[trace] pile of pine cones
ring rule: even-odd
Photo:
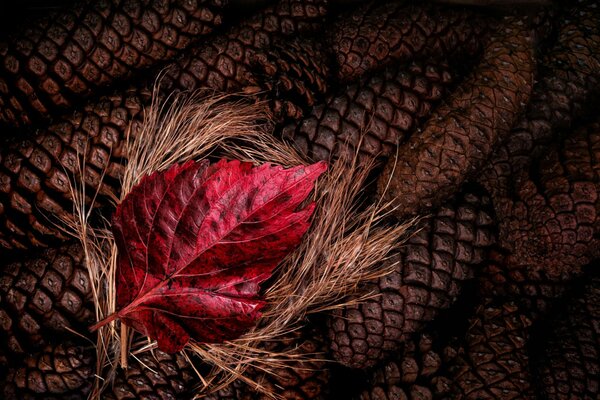
[[[0,397],[4,399],[87,399],[96,369],[94,346],[70,332],[85,332],[96,317],[81,247],[70,241],[56,221],[73,210],[69,183],[82,160],[86,166],[86,181],[106,217],[117,193],[125,159],[123,144],[128,124],[139,125],[157,74],[163,75],[158,97],[193,88],[251,95],[267,103],[274,120],[274,133],[317,161],[359,154],[359,162],[377,160],[373,186],[365,189],[365,198],[392,200],[395,206],[391,224],[424,214],[409,241],[386,260],[395,270],[376,281],[362,283],[362,289],[378,294],[369,300],[322,316],[278,346],[297,348],[308,354],[323,352],[332,362],[300,362],[272,377],[254,369],[247,373],[276,395],[288,399],[600,399],[600,275],[595,267],[600,252],[600,4],[593,0],[544,2],[542,7],[464,7],[414,1],[380,2],[285,0],[256,2],[242,13],[226,0],[79,0],[22,20],[0,38],[0,119],[3,143],[0,148],[0,244],[4,259],[0,272]],[[103,399],[185,399],[197,386],[197,377],[185,357],[144,352],[116,377]],[[209,396],[213,399],[266,399],[241,381]]]

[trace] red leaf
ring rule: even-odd
[[[266,164],[255,168],[249,163],[222,160],[212,166],[207,162],[188,162],[144,178],[126,197],[116,210],[113,220],[113,230],[118,249],[117,284],[117,312],[92,328],[96,329],[118,317],[126,324],[156,340],[160,349],[169,352],[180,351],[191,337],[198,341],[215,343],[237,338],[254,325],[264,304],[259,295],[259,285],[270,277],[275,266],[298,244],[309,226],[314,204],[297,209],[313,188],[315,179],[327,169],[324,163],[287,169]]]

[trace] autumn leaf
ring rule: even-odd
[[[92,327],[93,331],[118,317],[127,325],[157,341],[160,349],[167,352],[180,351],[190,338],[200,342],[216,343],[237,338],[254,325],[264,304],[259,295],[260,284],[270,277],[277,264],[298,245],[309,226],[315,204],[300,207],[312,189],[315,181],[327,168],[325,162],[287,169],[267,164],[255,167],[250,163],[222,160],[212,165],[207,161],[185,163],[146,177],[128,194],[118,207],[113,218],[113,230],[118,250],[117,271],[117,312]]]

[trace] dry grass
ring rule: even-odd
[[[279,265],[272,283],[265,294],[268,305],[256,328],[235,340],[219,344],[190,343],[184,351],[191,360],[212,366],[211,372],[202,376],[198,396],[226,385],[235,379],[240,379],[260,390],[264,388],[252,381],[243,373],[251,367],[270,374],[303,357],[318,358],[322,355],[301,355],[292,350],[285,353],[275,353],[263,350],[265,342],[282,340],[289,332],[302,328],[308,315],[343,306],[347,301],[360,301],[356,297],[359,282],[386,274],[391,269],[381,270],[382,262],[403,238],[406,226],[385,226],[381,223],[389,209],[387,203],[360,207],[357,201],[371,168],[357,165],[355,160],[341,160],[330,166],[328,173],[317,182],[313,195],[317,203],[313,224],[301,245]],[[155,103],[145,111],[143,124],[131,124],[140,128],[129,132],[127,148],[128,161],[122,183],[121,199],[146,175],[165,169],[175,163],[215,155],[259,163],[269,162],[289,167],[308,163],[294,149],[276,139],[268,131],[269,125],[256,122],[269,120],[261,103],[232,102],[230,98],[183,94],[173,96],[164,103]],[[73,189],[75,222],[70,221],[85,249],[87,267],[92,279],[98,321],[116,311],[116,267],[117,251],[109,226],[92,229],[89,224],[90,206],[86,204],[85,186],[73,182]],[[94,398],[109,384],[118,364],[126,365],[127,360],[133,353],[153,348],[154,344],[148,342],[132,343],[131,334],[116,321],[101,328],[98,333],[97,351],[98,355],[97,373],[98,377]],[[85,174],[82,166],[81,177]]]

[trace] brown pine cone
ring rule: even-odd
[[[0,56],[3,61],[0,67],[0,120],[17,125],[27,125],[36,119],[46,119],[58,110],[71,107],[82,98],[115,81],[131,75],[136,71],[170,58],[200,35],[204,35],[212,31],[213,27],[221,24],[222,12],[226,0],[106,0],[102,1],[84,1],[28,24],[27,28],[4,43],[0,43]]]
[[[308,116],[301,120],[285,127],[282,132],[283,138],[294,143],[302,153],[315,160],[326,160],[344,157],[352,159],[358,147],[360,162],[380,156],[385,157],[392,155],[398,144],[405,140],[429,115],[432,109],[443,97],[455,78],[442,62],[439,66],[415,64],[404,66],[391,66],[344,88],[321,104],[314,107]]]
[[[329,75],[328,56],[323,50],[321,45],[316,41],[305,38],[299,39],[277,40],[267,49],[253,57],[250,63],[253,77],[260,92],[259,97],[267,100],[269,109],[276,123],[280,125],[289,120],[296,121],[302,118],[314,104],[323,100],[328,88],[327,80]]]
[[[6,249],[48,245],[66,237],[56,225],[60,217],[71,215],[73,207],[70,183],[78,174],[78,164],[83,155],[85,162],[85,180],[91,194],[98,190],[100,195],[97,201],[102,203],[105,198],[116,198],[123,165],[123,141],[128,125],[132,120],[139,122],[143,105],[150,100],[150,91],[140,90],[104,97],[97,102],[89,103],[83,110],[59,119],[46,129],[39,131],[35,138],[15,143],[0,150],[0,245]],[[105,175],[100,185],[103,171]]]
[[[278,0],[275,4],[258,13],[243,24],[251,28],[256,32],[266,32],[287,35],[292,35],[312,33],[316,33],[321,30],[328,11],[328,0]]]
[[[546,339],[543,348],[542,356],[534,365],[533,369],[537,379],[537,387],[540,394],[545,399],[551,400],[568,399],[600,399],[600,278],[594,277],[568,304],[565,311],[559,314],[553,321],[548,335],[548,330],[544,330],[542,339]]]
[[[600,229],[600,175],[599,171],[600,149],[600,123],[593,123],[578,130],[559,144],[539,162],[535,163],[515,193],[513,201],[495,204],[500,229],[499,244],[506,254],[501,264],[487,268],[482,278],[486,290],[493,288],[495,294],[509,294],[521,296],[525,292],[532,298],[532,287],[542,285],[547,293],[542,296],[552,298],[564,292],[560,287],[581,274],[584,266],[600,255],[600,243],[598,236]]]
[[[342,15],[327,32],[332,50],[336,57],[338,79],[345,81],[353,81],[366,72],[381,67],[394,61],[407,62],[419,59],[428,61],[467,58],[479,53],[494,23],[492,19],[484,17],[474,12],[429,5],[407,5],[402,2],[372,2],[354,11],[348,15]]]
[[[423,220],[417,228],[421,229],[387,262],[396,264],[394,272],[364,286],[364,290],[378,295],[360,304],[347,307],[334,313],[328,321],[332,353],[336,360],[349,367],[363,368],[372,366],[393,354],[412,333],[419,332],[443,310],[452,305],[458,295],[465,280],[473,278],[475,266],[485,260],[488,247],[494,243],[495,237],[489,198],[472,190],[459,195],[438,210],[431,218]]]
[[[468,323],[469,327],[465,338],[456,340],[444,350],[444,365],[447,371],[447,376],[452,384],[450,399],[455,400],[469,399],[478,400],[489,400],[535,399],[529,369],[529,360],[527,346],[531,322],[514,303],[496,304],[489,300],[484,300]]]
[[[67,328],[83,330],[95,320],[95,315],[90,278],[84,264],[84,255],[80,244],[68,244],[59,248],[42,250],[4,266],[0,275],[0,337],[2,341],[2,351],[11,354],[19,354],[41,346],[56,332],[66,332]]]
[[[506,198],[514,187],[519,185],[521,171],[526,170],[534,158],[542,154],[558,133],[566,130],[595,104],[591,99],[600,94],[600,8],[594,0],[580,0],[569,6],[560,19],[557,42],[541,60],[537,79],[526,114],[511,132],[506,141],[497,148],[486,167],[478,177],[478,181],[482,183],[490,193],[495,203],[510,200]]]
[[[370,377],[367,389],[360,394],[360,400],[393,400],[397,399],[416,400],[428,400],[444,396],[449,394],[451,383],[448,378],[440,374],[442,363],[441,355],[434,349],[433,344],[434,338],[428,333],[419,335],[414,339],[407,341],[402,352],[392,360],[386,363],[374,371]]]
[[[255,368],[250,368],[245,375],[264,388],[266,392],[261,392],[240,381],[236,381],[226,388],[207,396],[206,400],[264,400],[273,399],[272,394],[287,400],[314,400],[327,398],[327,386],[329,379],[329,372],[324,361],[295,361],[285,368],[277,370],[275,375],[268,374]],[[323,360],[326,349],[325,342],[322,334],[315,329],[305,329],[291,334],[286,339],[279,342],[268,342],[265,350],[275,352],[282,352],[294,349],[294,353],[301,356],[317,358]]]
[[[214,37],[211,41],[191,49],[186,56],[171,64],[162,79],[161,84],[164,91],[208,89],[228,93],[245,92],[251,94],[262,91],[261,98],[266,98],[277,122],[281,123],[288,118],[297,119],[307,110],[323,97],[327,90],[327,81],[329,73],[329,57],[317,41],[301,37],[288,38],[269,29],[256,28],[253,23],[254,17],[222,35]]]
[[[41,352],[25,357],[18,366],[10,369],[2,385],[3,400],[83,400],[87,399],[93,383],[94,361],[94,355],[91,349],[66,343],[55,345],[48,345]]]
[[[399,159],[389,161],[378,183],[378,188],[384,199],[394,201],[395,207],[394,214],[400,219],[435,207],[457,190],[464,180],[481,168],[497,143],[507,135],[529,99],[535,66],[533,34],[522,19],[506,16],[502,25],[487,45],[483,59],[472,75],[455,91],[446,104],[436,110],[421,132],[411,137],[399,150]]]
[[[179,353],[172,355],[158,350],[142,352],[136,355],[137,359],[130,357],[128,369],[119,369],[113,385],[108,387],[100,396],[101,399],[114,400],[134,399],[139,400],[164,400],[187,399],[192,397],[194,383],[197,379],[197,374],[184,356]]]

